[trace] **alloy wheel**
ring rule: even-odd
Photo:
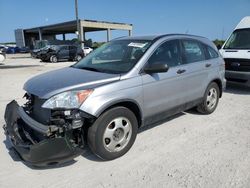
[[[214,108],[216,105],[218,99],[217,95],[218,95],[216,90],[215,88],[211,88],[208,93],[207,96],[206,102],[207,106],[210,110]]]
[[[118,152],[125,148],[129,142],[132,134],[132,127],[131,123],[127,118],[123,117],[118,117],[111,121],[106,128],[106,129],[103,136],[103,142],[104,146],[108,151],[113,152]]]

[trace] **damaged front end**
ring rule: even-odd
[[[88,126],[83,126],[93,120],[93,117],[79,110],[65,110],[61,109],[55,110],[49,110],[43,120],[35,117],[43,117],[45,113],[40,109],[36,109],[35,98],[36,97],[25,94],[28,101],[23,107],[19,106],[16,101],[12,101],[6,106],[5,117],[6,124],[4,127],[5,133],[8,139],[10,139],[14,148],[22,159],[26,162],[36,166],[44,166],[64,162],[70,160],[79,155],[83,152],[85,140],[85,128]]]

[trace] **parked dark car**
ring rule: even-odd
[[[55,63],[59,61],[60,60],[69,60],[74,61],[74,60],[78,61],[84,57],[84,53],[82,49],[80,47],[73,45],[53,45],[49,47],[44,49],[40,52],[39,56],[42,61],[49,61],[53,63]]]
[[[22,47],[19,49],[19,53],[29,53],[30,51],[31,50],[27,47]]]
[[[41,50],[42,52],[44,49],[48,49],[50,46],[57,45],[78,45],[74,42],[69,40],[37,40],[35,41],[33,46],[30,46],[31,52],[30,50],[31,55],[33,58],[37,58],[40,59]]]
[[[7,51],[5,52],[8,54],[12,54],[19,53],[20,52],[20,48],[18,47],[8,47]]]

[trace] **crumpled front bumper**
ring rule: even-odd
[[[80,148],[75,146],[70,142],[70,138],[67,138],[67,136],[61,137],[55,137],[51,138],[49,137],[51,129],[55,129],[55,126],[49,126],[41,124],[30,117],[25,112],[22,107],[19,106],[16,101],[11,101],[6,107],[5,114],[5,118],[6,124],[4,127],[5,133],[7,137],[11,142],[13,147],[20,157],[26,162],[33,165],[38,166],[44,166],[52,164],[60,163],[68,161],[81,154],[84,151]],[[34,142],[32,137],[37,134],[44,135],[44,139],[38,142]],[[32,131],[33,135],[26,131],[27,129]]]

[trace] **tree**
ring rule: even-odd
[[[92,47],[93,44],[92,39],[89,39],[85,41],[85,45],[89,47]]]
[[[219,49],[222,47],[225,41],[223,40],[221,40],[217,39],[213,41],[214,43],[217,47]]]

